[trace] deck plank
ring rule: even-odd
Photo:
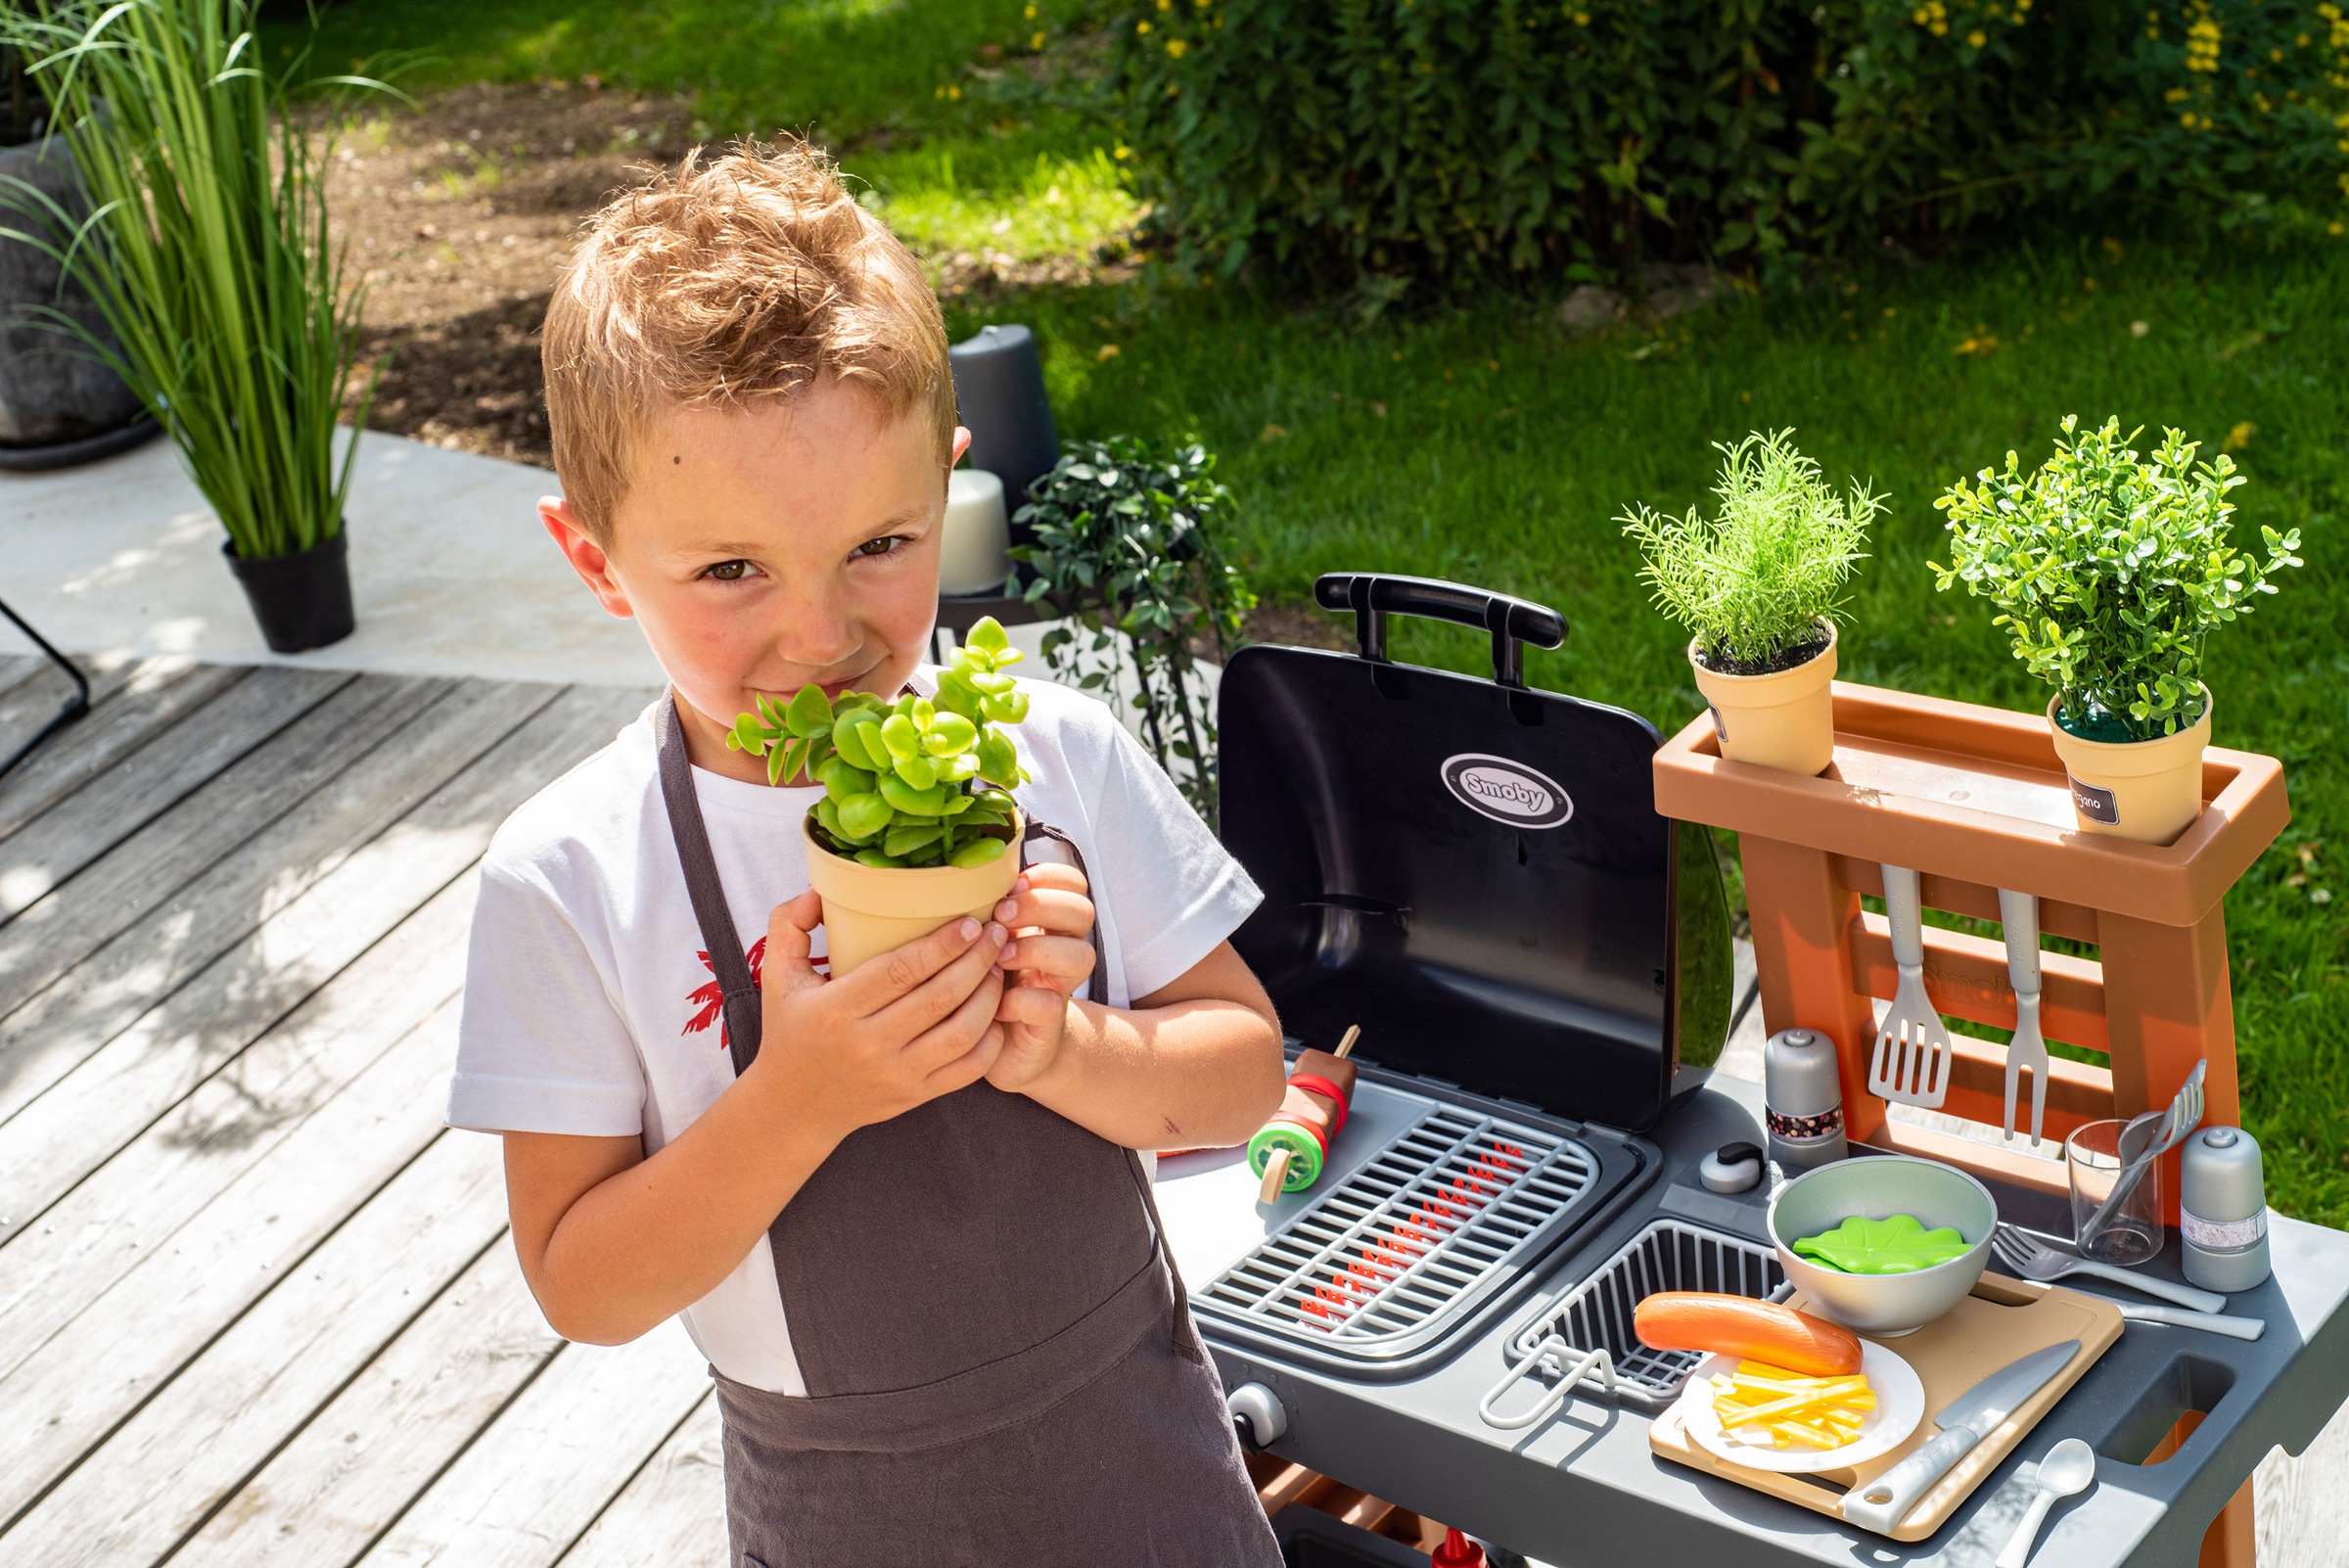
[[[551,688],[470,682],[392,736],[366,769],[339,777],[115,937],[0,1022],[0,1124],[21,1112],[74,1068],[227,954],[232,963],[267,962],[271,953],[300,950],[301,899],[522,728],[541,716],[558,696]],[[199,997],[193,993],[180,1004],[179,1016],[197,1018]]]
[[[338,691],[112,848],[0,927],[0,1017],[12,1011],[109,941],[173,897],[215,862],[314,797],[324,785],[360,763],[377,761],[364,737],[404,735],[408,722],[446,695],[453,682],[366,674]],[[282,832],[254,849],[253,858],[300,858]]]
[[[610,737],[615,694],[574,689],[507,738],[196,977],[78,1064],[0,1128],[0,1236],[23,1223],[350,962],[477,859],[504,815],[559,772]]]
[[[5,1318],[6,1373],[0,1376],[0,1406],[27,1418],[0,1426],[0,1521],[15,1517],[143,1404],[441,1133],[440,1106],[455,1050],[458,999],[447,992],[441,1004],[420,1024],[395,994],[386,998],[404,1033],[386,1050],[349,1038],[350,1054],[376,1058],[284,1134],[265,1140],[258,1158],[234,1142],[208,1143],[206,1132],[242,1115],[235,1085],[218,1080],[119,1161],[120,1173],[70,1209],[75,1230],[40,1231],[42,1241],[66,1238]],[[337,1048],[330,1038],[313,1039],[312,1060]]]
[[[473,874],[467,873],[253,1046],[232,1072],[214,1076],[99,1164],[90,1176],[0,1250],[0,1391],[19,1363],[141,1261],[139,1251],[169,1243],[175,1232],[391,1049],[410,1037],[420,1019],[454,999],[460,988]],[[9,1190],[25,1191],[45,1148],[74,1158],[71,1120],[37,1143],[16,1147]],[[425,1101],[402,1112],[434,1115],[424,1128],[437,1126],[440,1096],[428,1090]]]
[[[251,672],[243,668],[192,664],[179,660],[148,660],[123,670],[118,686],[110,691],[94,682],[92,712],[59,733],[0,782],[0,840],[5,840],[54,805],[89,783]],[[57,706],[44,696],[31,703],[38,723]]]
[[[706,1363],[673,1318],[629,1345],[614,1349],[569,1346],[476,1440],[360,1560],[361,1568],[547,1568],[578,1540],[699,1402],[711,1393]]]
[[[390,1343],[505,1233],[505,1208],[498,1143],[473,1134],[443,1133],[175,1377],[126,1423],[98,1447],[6,1534],[6,1555],[52,1568],[131,1568],[160,1562],[202,1525]]]
[[[508,1243],[499,1242],[482,1257],[253,1478],[170,1560],[173,1568],[295,1568],[349,1563],[378,1540],[521,1391],[569,1349],[551,1332],[527,1289]]]
[[[587,1532],[560,1560],[559,1568],[726,1568],[730,1552],[724,1497],[722,1441],[719,1412],[714,1393],[705,1396]]]
[[[0,842],[0,921],[7,921],[357,677],[348,671],[274,669],[256,669],[147,738],[144,743]]]

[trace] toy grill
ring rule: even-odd
[[[1198,1306],[1242,1316],[1272,1333],[1369,1361],[1400,1356],[1430,1342],[1548,1235],[1590,1185],[1599,1161],[1582,1144],[1533,1127],[1439,1104],[1340,1183],[1324,1191],[1202,1292]]]

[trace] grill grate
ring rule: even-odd
[[[1640,1343],[1633,1332],[1633,1309],[1646,1296],[1665,1291],[1704,1291],[1776,1301],[1788,1293],[1788,1284],[1773,1249],[1757,1243],[1663,1219],[1645,1227],[1600,1268],[1534,1316],[1510,1341],[1510,1354],[1527,1359],[1547,1378],[1561,1378],[1569,1361],[1584,1362],[1576,1380],[1606,1383],[1590,1353],[1603,1352],[1613,1370],[1610,1389],[1617,1402],[1657,1410],[1672,1403],[1702,1356],[1688,1351],[1658,1352]]]
[[[1201,1305],[1289,1338],[1364,1360],[1386,1360],[1423,1343],[1508,1268],[1589,1185],[1597,1169],[1596,1157],[1571,1140],[1525,1126],[1438,1104],[1340,1184],[1326,1193],[1219,1276],[1198,1298]]]

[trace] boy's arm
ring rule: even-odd
[[[810,893],[778,907],[770,923],[763,975],[761,1050],[749,1069],[674,1140],[645,1159],[638,1138],[507,1132],[505,1154],[512,1229],[523,1270],[551,1326],[569,1340],[611,1345],[633,1339],[699,1299],[724,1279],[847,1133],[975,1082],[992,1064],[1003,1038],[992,1020],[1002,989],[994,964],[1005,940],[1001,927],[960,921],[831,983],[817,979],[808,961],[809,934],[820,919],[820,902]]]
[[[1131,1148],[1158,1149],[1237,1144],[1249,1138],[1280,1104],[1285,1083],[1278,1019],[1264,988],[1227,941],[1175,980],[1124,1009],[1067,997],[1090,973],[1091,949],[1082,938],[1094,919],[1084,878],[1071,866],[1031,866],[997,920],[1024,932],[1006,949],[1002,960],[1015,979],[996,1015],[1007,1027],[1007,1043],[988,1077],[998,1087],[1023,1093],[1110,1141]]]

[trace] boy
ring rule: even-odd
[[[1032,866],[988,923],[964,919],[835,981],[817,973],[822,907],[807,886],[799,824],[816,790],[766,785],[761,763],[722,744],[736,714],[810,683],[895,695],[918,674],[934,615],[946,471],[961,455],[941,313],[913,259],[805,147],[698,158],[597,216],[551,302],[542,350],[561,497],[541,503],[544,526],[608,612],[636,618],[672,684],[668,697],[504,824],[483,867],[450,1123],[503,1133],[514,1244],[549,1324],[575,1341],[622,1343],[677,1314],[713,1365],[724,1421],[729,1523],[738,1566],[1136,1562],[1274,1568],[1276,1553],[1158,1232],[1139,1150],[1243,1140],[1281,1095],[1279,1030],[1266,993],[1226,941],[1260,895],[1098,702],[1039,683],[1017,735],[1035,777],[1021,803],[1075,842],[1081,864]]]

